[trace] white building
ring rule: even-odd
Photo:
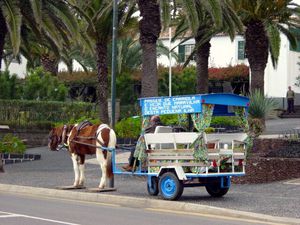
[[[285,35],[281,35],[281,43],[280,54],[277,69],[273,68],[270,56],[265,71],[265,94],[274,98],[284,99],[286,96],[287,87],[290,86],[299,95],[296,98],[296,104],[300,106],[300,88],[295,85],[296,81],[296,77],[300,76],[300,67],[297,62],[300,62],[300,44],[296,50],[291,50],[290,44]],[[224,35],[217,35],[210,40],[211,45],[209,61],[209,67],[226,67],[230,65],[244,64],[249,65],[244,51],[245,43],[243,36],[237,35],[232,42],[229,37]],[[175,52],[179,54],[180,58],[185,59],[190,55],[195,43],[194,39],[190,39],[174,49]],[[165,56],[160,56],[157,62],[169,67],[169,59]],[[166,46],[169,46],[169,38],[162,35],[161,39]],[[178,40],[171,44],[171,48],[175,47],[180,41]],[[172,60],[172,65],[175,65],[175,60]]]

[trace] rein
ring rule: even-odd
[[[111,148],[102,146],[98,146],[91,144],[86,143],[78,141],[73,140],[70,142],[73,142],[79,144],[88,146],[98,148],[104,150],[112,151],[116,148]]]

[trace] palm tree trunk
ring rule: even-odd
[[[211,46],[210,41],[207,41],[207,42],[200,46],[198,48],[196,51],[196,65],[197,81],[197,85],[196,90],[198,94],[208,93],[208,60],[210,53],[210,48]],[[197,37],[195,38],[196,42],[196,46],[197,44],[197,40],[198,40],[202,39],[200,37]]]
[[[157,63],[156,44],[143,44],[141,45],[142,49],[142,80],[141,84],[142,84],[141,96],[144,97],[158,96],[158,78]]]
[[[42,54],[41,58],[40,61],[41,59],[41,64],[45,71],[49,72],[54,75],[56,76],[58,73],[58,61],[54,58],[52,57],[48,54]]]
[[[98,97],[100,108],[100,119],[102,123],[104,123],[109,124],[108,109],[108,102],[107,104],[108,97],[108,74],[107,53],[107,45],[104,43],[100,41],[99,40],[96,44],[97,65],[98,88]]]
[[[158,96],[158,81],[157,60],[157,56],[156,43],[161,31],[160,11],[159,2],[156,0],[138,0],[138,4],[140,12],[142,18],[139,23],[140,35],[140,42],[142,49],[142,89],[141,93],[142,97]]]
[[[251,20],[246,25],[246,30],[245,35],[246,43],[245,48],[249,63],[251,72],[251,92],[255,89],[260,89],[264,95],[264,71],[267,63],[268,57],[268,39],[266,35],[265,28],[261,21],[257,21]]]
[[[8,31],[7,28],[6,24],[5,19],[2,13],[2,11],[0,8],[0,69],[1,69],[3,54],[4,47],[5,41],[5,37]]]

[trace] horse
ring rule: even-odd
[[[75,176],[73,186],[75,188],[80,188],[84,187],[85,177],[84,173],[85,165],[85,155],[87,154],[92,155],[96,154],[96,158],[101,167],[102,173],[99,185],[99,189],[103,189],[107,186],[107,181],[113,177],[111,154],[107,149],[114,149],[116,145],[116,135],[113,129],[110,128],[107,124],[95,125],[85,122],[83,123],[74,125],[66,125],[54,128],[49,132],[48,147],[53,151],[57,151],[61,149],[66,146],[71,157],[73,163],[73,167]]]

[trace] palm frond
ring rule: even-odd
[[[22,17],[19,6],[17,1],[15,1],[4,0],[0,2],[0,6],[6,22],[7,23],[7,27],[9,31],[10,40],[12,45],[14,55],[18,55],[17,54],[19,50],[21,40],[20,33],[21,25],[22,21]]]
[[[274,68],[278,67],[277,66],[280,50],[280,45],[281,41],[280,34],[277,28],[277,27],[272,24],[269,24],[267,27],[267,34],[269,41],[269,50],[271,54],[272,63]]]
[[[42,2],[39,0],[30,0],[31,6],[35,20],[36,23],[39,30],[41,30],[42,24]]]

